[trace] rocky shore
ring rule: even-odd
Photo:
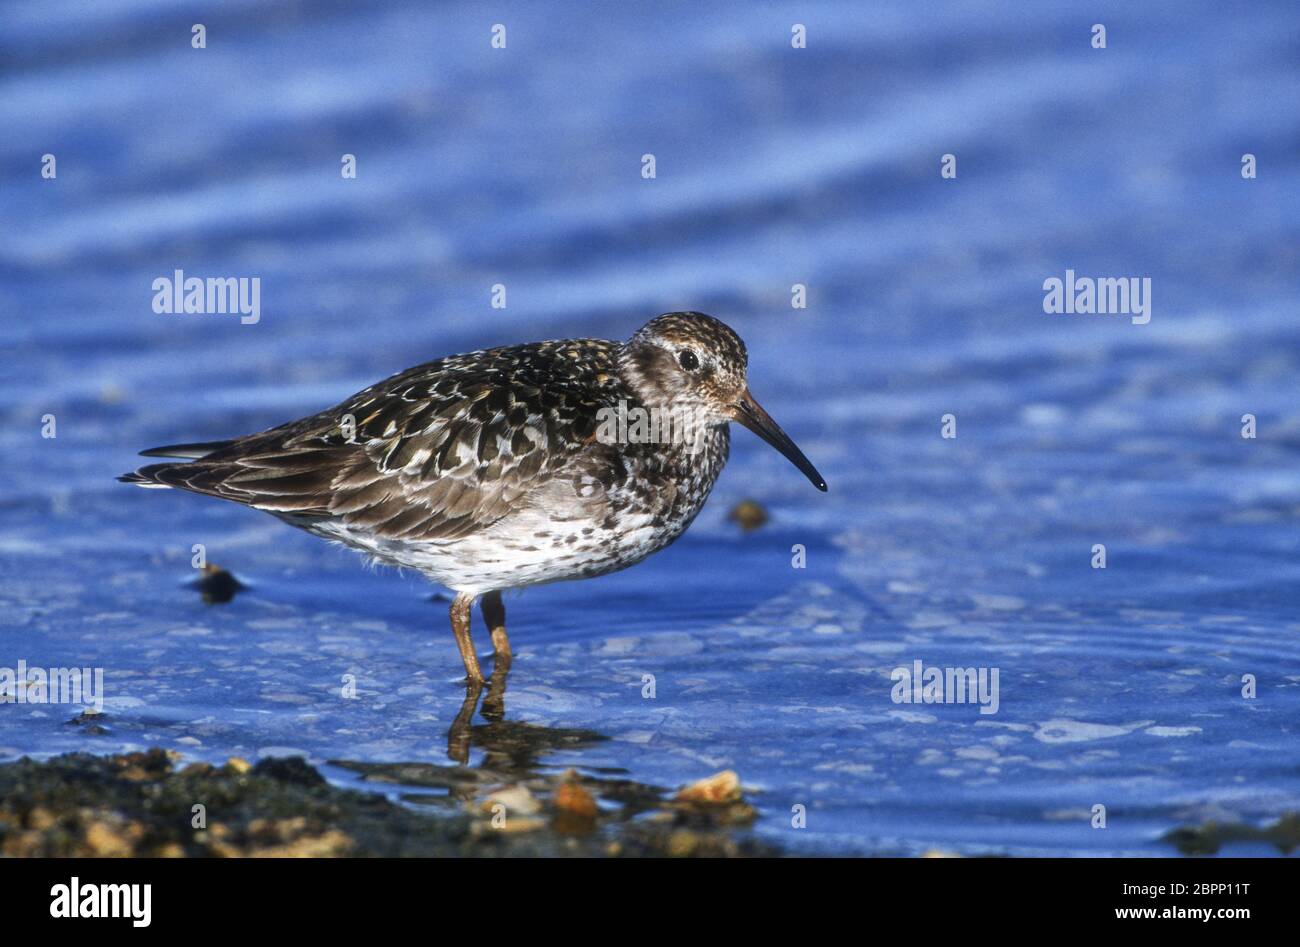
[[[73,857],[290,857],[443,856],[739,857],[781,854],[743,830],[755,818],[734,773],[724,772],[673,793],[619,779],[597,779],[569,771],[502,782],[491,771],[419,763],[391,764],[336,763],[367,781],[415,788],[394,801],[384,795],[341,788],[328,782],[316,768],[299,758],[268,758],[254,764],[234,758],[219,766],[201,762],[186,763],[176,754],[155,748],[145,752],[106,756],[74,753],[39,762],[26,758],[0,766],[0,855]]]

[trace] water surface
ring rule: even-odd
[[[1299,13],[1287,2],[1228,17],[1213,5],[1036,3],[994,15],[961,5],[814,4],[801,11],[810,46],[796,51],[780,6],[533,5],[269,3],[137,3],[8,3],[0,27],[7,66],[0,75],[1,456],[0,665],[104,667],[107,734],[68,725],[74,708],[6,705],[0,715],[2,757],[166,746],[201,760],[301,753],[342,784],[359,784],[358,769],[328,762],[448,764],[449,736],[464,696],[445,606],[420,577],[363,567],[355,556],[233,504],[116,484],[141,447],[242,434],[321,409],[392,371],[447,353],[537,338],[626,335],[658,311],[701,308],[730,322],[750,345],[752,389],[827,477],[826,496],[744,430],[706,511],[675,547],[616,577],[531,590],[506,600],[517,656],[504,699],[506,720],[551,731],[527,766],[611,774],[665,789],[734,767],[761,813],[753,831],[792,850],[860,853],[1175,854],[1161,833],[1208,819],[1266,824],[1300,807],[1299,325]],[[1153,319],[1043,314],[1042,280],[1066,272],[1152,278]],[[153,313],[151,282],[179,267],[190,274],[261,277],[262,319]],[[999,708],[893,702],[891,671],[914,663],[999,669]],[[250,586],[227,605],[206,605],[189,585],[193,544]],[[766,505],[771,521],[746,534],[725,516],[744,497]],[[190,49],[189,26],[206,18],[208,49]],[[1093,20],[1108,24],[1108,49],[1088,47]],[[492,22],[508,25],[506,50],[489,48]],[[1241,153],[1257,155],[1259,178],[1241,179]],[[39,178],[43,153],[58,156],[57,180]],[[942,154],[957,154],[958,178],[939,178]],[[357,155],[357,179],[339,177],[342,154]],[[790,308],[794,283],[808,287],[807,309]],[[57,439],[40,437],[44,414],[57,417]],[[1258,438],[1242,438],[1242,415],[1257,417]],[[507,286],[507,308],[489,305],[495,283]],[[657,178],[640,176],[645,153],[656,155]],[[473,766],[490,750],[458,745]]]

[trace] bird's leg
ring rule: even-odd
[[[470,618],[474,596],[468,593],[458,593],[452,603],[450,609],[450,618],[453,633],[462,658],[469,684],[481,686],[485,683],[472,642],[470,626]]]
[[[512,655],[505,625],[505,610],[500,591],[492,591],[483,596],[481,607],[482,613],[486,624],[490,631],[495,653],[496,665],[502,665],[508,670]]]

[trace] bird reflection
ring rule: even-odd
[[[448,757],[462,766],[467,765],[474,735],[474,728],[471,722],[485,688],[482,682],[468,678],[465,697],[448,733]],[[506,687],[511,663],[509,658],[498,655],[492,674],[486,685],[487,694],[482,703],[482,716],[491,723],[504,723]]]
[[[447,757],[454,765],[417,762],[383,763],[337,760],[330,763],[360,774],[366,781],[401,785],[414,788],[445,790],[447,796],[405,795],[407,801],[433,805],[443,801],[458,803],[472,798],[484,786],[526,781],[544,776],[541,758],[558,750],[584,748],[609,738],[597,732],[585,729],[549,727],[505,719],[507,682],[511,663],[499,657],[487,682],[467,682],[465,696],[447,734]],[[472,767],[469,762],[474,751],[482,752],[482,759]],[[477,710],[483,722],[474,722]]]

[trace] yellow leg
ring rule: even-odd
[[[450,617],[452,629],[465,668],[468,681],[472,684],[482,685],[485,681],[472,642],[470,626],[470,618],[474,597],[466,593],[458,593],[452,603],[450,609]]]

